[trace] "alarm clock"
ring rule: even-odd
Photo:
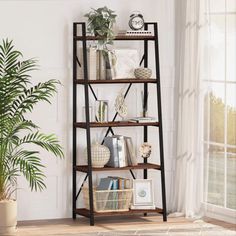
[[[129,27],[133,30],[141,30],[144,26],[144,22],[143,15],[138,12],[136,12],[130,15],[129,23]]]

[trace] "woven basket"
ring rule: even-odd
[[[94,189],[93,191],[94,211],[97,212],[105,212],[128,211],[130,206],[130,204],[132,199],[133,189],[113,190],[102,190],[102,191]],[[89,190],[87,187],[83,187],[83,193],[85,208],[89,210]]]

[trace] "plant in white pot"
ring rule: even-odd
[[[26,178],[32,191],[42,190],[46,187],[44,181],[43,166],[41,161],[39,149],[34,149],[34,145],[52,153],[57,157],[63,157],[63,151],[56,136],[52,134],[48,135],[41,133],[39,127],[31,120],[27,119],[26,114],[32,112],[34,107],[38,102],[43,101],[50,103],[50,99],[56,92],[56,87],[59,82],[55,80],[51,80],[32,86],[30,82],[31,77],[28,73],[37,68],[36,61],[32,59],[20,61],[22,55],[19,51],[15,50],[11,40],[3,40],[0,46],[0,234],[10,234],[15,231],[17,220],[16,202],[13,198],[13,194],[16,189],[16,184],[17,176],[22,175]]]
[[[113,27],[116,21],[117,16],[114,11],[105,6],[97,9],[93,9],[88,13],[84,16],[88,18],[88,31],[95,36],[98,37],[98,47],[99,61],[100,61],[104,60],[104,64],[103,66],[106,68],[101,68],[102,66],[103,63],[99,63],[99,71],[100,71],[99,75],[99,79],[103,79],[104,75],[106,80],[107,79],[112,79],[112,66],[114,66],[116,61],[116,58],[114,54],[108,47],[108,45],[112,45],[115,34]],[[111,57],[111,60],[108,58]]]

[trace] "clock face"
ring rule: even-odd
[[[129,25],[132,30],[138,30],[142,29],[144,25],[144,21],[142,17],[138,16],[133,17],[131,18],[129,23],[130,23]]]

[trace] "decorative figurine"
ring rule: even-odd
[[[149,158],[151,154],[152,148],[152,147],[149,143],[145,142],[140,146],[139,151],[142,158]]]
[[[115,103],[115,109],[118,114],[121,118],[125,118],[126,117],[128,112],[128,108],[126,104],[125,103],[125,99],[123,94],[121,90],[116,98]]]

